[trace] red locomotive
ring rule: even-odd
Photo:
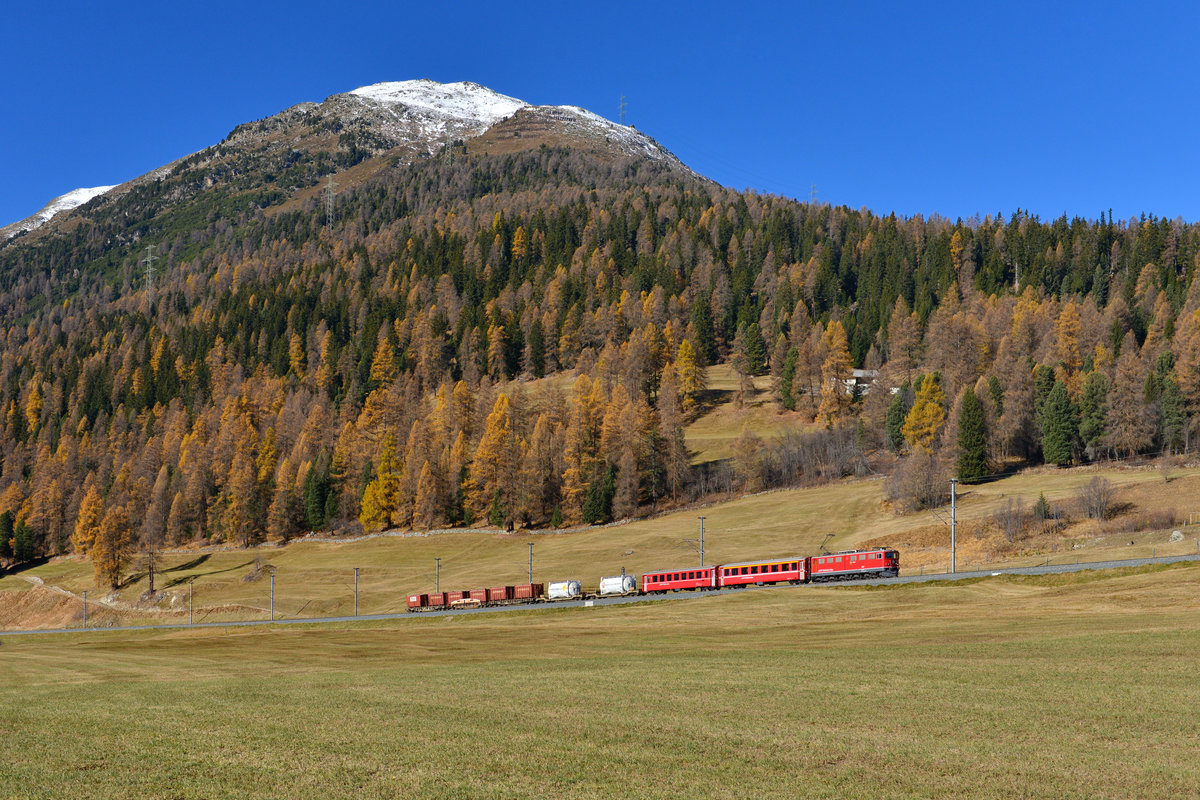
[[[899,553],[895,550],[881,549],[844,551],[826,555],[809,557],[809,581],[814,582],[881,577],[896,577],[899,572]]]

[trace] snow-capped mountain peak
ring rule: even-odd
[[[35,230],[51,220],[55,216],[84,204],[98,196],[117,187],[113,185],[88,188],[79,188],[55,198],[37,213],[25,219],[0,228],[0,241],[6,240],[21,232]]]
[[[427,79],[380,83],[355,89],[348,94],[386,105],[401,105],[462,120],[473,120],[489,126],[511,115],[528,104],[521,100],[503,95],[473,82],[440,83]]]
[[[236,168],[241,173],[282,153],[289,164],[300,151],[327,158],[331,153],[357,156],[357,161],[389,154],[393,164],[435,154],[448,145],[487,136],[483,148],[498,147],[503,153],[544,143],[562,147],[581,147],[632,158],[649,158],[695,174],[658,143],[631,126],[620,125],[578,106],[534,105],[469,81],[442,83],[427,79],[377,83],[330,96],[322,103],[303,102],[270,117],[237,126],[221,144],[178,160],[122,185],[77,189],[55,199],[35,215],[0,228],[0,245],[20,233],[40,228],[52,219],[105,193],[117,198],[136,185],[169,177],[177,167],[200,171],[223,159],[241,159]],[[219,181],[220,170],[214,170],[188,183],[206,188]],[[358,171],[361,180],[383,166]],[[272,164],[263,171],[276,175],[279,165]]]
[[[357,119],[369,120],[372,127],[399,142],[411,142],[431,153],[443,144],[456,139],[466,139],[481,135],[490,127],[529,105],[523,101],[503,95],[473,82],[441,83],[426,79],[379,83],[362,87],[328,99],[324,107],[332,102],[339,116],[346,121]]]

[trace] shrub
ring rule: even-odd
[[[931,454],[919,451],[902,460],[885,483],[885,496],[898,513],[907,513],[948,504],[949,499],[949,478],[939,460]]]
[[[1112,507],[1115,491],[1110,481],[1097,475],[1082,488],[1078,498],[1082,509],[1089,518],[1099,520],[1107,519]]]
[[[1006,499],[992,516],[992,522],[1010,544],[1015,541],[1025,532],[1029,519],[1029,515],[1020,499],[1011,497]]]

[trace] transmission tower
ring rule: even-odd
[[[812,183],[810,186],[810,205],[814,205],[816,201],[817,191],[816,184]]]
[[[622,94],[619,102],[619,122],[621,125],[625,125],[627,105],[625,95]]]
[[[147,243],[145,256],[141,259],[141,263],[145,265],[145,276],[146,288],[148,295],[152,297],[153,293],[153,284],[154,276],[156,271],[152,263],[159,258],[153,253],[152,246]]]
[[[339,185],[333,180],[332,175],[329,175],[326,187],[325,201],[326,221],[327,227],[332,228],[334,219],[334,201],[335,195],[334,188]]]

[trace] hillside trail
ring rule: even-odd
[[[176,615],[181,612],[176,610],[153,607],[146,607],[120,600],[112,595],[105,597],[94,597],[89,599],[90,604],[104,607],[116,612],[120,611],[169,615]],[[23,579],[30,583],[34,586],[83,603],[83,596],[56,585],[48,584],[40,577],[34,576],[18,575]]]

